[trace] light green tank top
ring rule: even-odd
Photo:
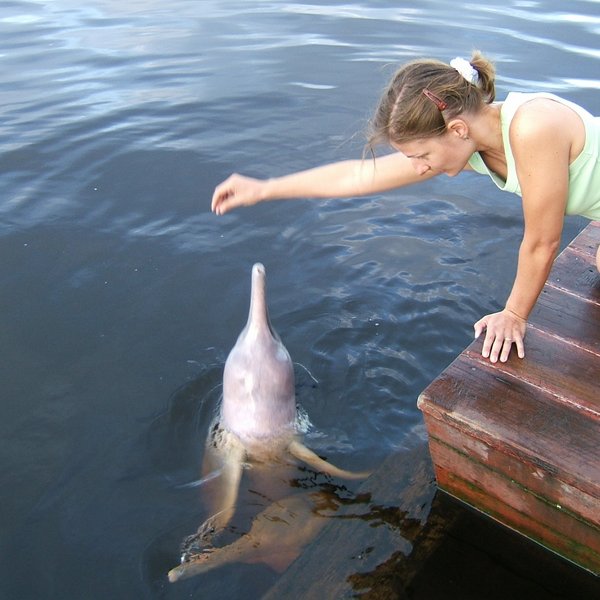
[[[573,109],[581,118],[585,126],[586,140],[582,152],[569,166],[569,192],[565,214],[570,215],[580,215],[593,220],[600,220],[600,118],[593,116],[580,106],[549,93],[523,93],[513,92],[508,95],[501,108],[501,126],[507,164],[507,177],[506,182],[486,166],[479,152],[474,153],[469,160],[469,165],[477,172],[489,175],[500,189],[522,195],[517,176],[514,158],[509,140],[509,127],[516,110],[524,103],[535,98],[548,98],[559,102]]]

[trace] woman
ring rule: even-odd
[[[521,195],[524,215],[524,236],[520,246],[516,278],[503,310],[485,316],[474,324],[476,338],[485,330],[482,355],[494,362],[507,360],[513,343],[520,358],[524,358],[524,341],[527,319],[545,283],[558,249],[565,214],[576,214],[600,221],[600,121],[579,106],[549,94],[510,93],[504,102],[495,103],[495,71],[491,62],[476,51],[470,61],[455,59],[448,65],[436,60],[419,60],[406,64],[395,74],[381,99],[371,124],[369,147],[382,142],[389,143],[396,152],[377,159],[343,161],[267,180],[258,180],[234,174],[216,188],[212,200],[212,210],[219,215],[234,208],[267,200],[300,197],[328,198],[368,195],[423,181],[443,173],[453,177],[465,169],[487,174],[501,189]],[[600,247],[596,260],[600,271]]]

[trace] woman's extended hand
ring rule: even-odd
[[[486,332],[482,350],[482,357],[489,358],[492,363],[496,363],[499,357],[502,363],[507,361],[513,342],[516,346],[519,358],[524,358],[524,339],[527,321],[506,308],[502,311],[485,316],[474,324],[475,334],[475,338],[478,338],[485,328]]]
[[[266,181],[247,177],[237,174],[233,174],[216,187],[212,197],[211,210],[216,214],[221,215],[237,207],[253,205],[265,199],[265,195]]]

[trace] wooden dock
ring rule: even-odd
[[[600,386],[600,279],[595,268],[595,249],[600,241],[600,224],[590,224],[560,256],[530,322],[524,361],[512,356],[508,363],[494,366],[480,357],[481,341],[474,342],[418,398],[428,428],[429,446],[421,429],[406,449],[393,454],[360,486],[355,498],[334,517],[263,596],[263,600],[340,598],[394,599],[542,597],[548,589],[557,597],[593,598],[598,597],[600,554]],[[494,517],[486,520],[464,504]],[[525,535],[516,535],[497,521]],[[439,486],[451,495],[440,493]]]
[[[481,357],[482,339],[474,341],[419,397],[418,404],[424,415],[437,482],[444,491],[596,575],[600,574],[600,277],[595,266],[595,254],[600,241],[600,223],[591,222],[557,258],[550,276],[530,318],[526,341],[526,357],[520,360],[513,351],[507,362],[493,364]]]

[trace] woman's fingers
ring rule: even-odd
[[[233,175],[217,186],[213,194],[211,205],[211,210],[217,214],[223,214],[227,209],[227,200],[235,195],[235,188],[233,179]]]
[[[522,337],[516,337],[518,338],[514,342],[516,346],[517,352],[519,358],[524,358],[525,354],[524,345],[524,341]]]
[[[499,358],[501,362],[507,362],[512,347],[513,341],[513,340],[509,338],[505,338],[502,345],[502,349],[501,349]]]
[[[508,311],[500,311],[500,312],[485,316],[474,325],[476,339],[485,328],[485,336],[482,348],[482,357],[489,358],[492,363],[499,361],[507,362],[513,343],[516,347],[517,353],[520,359],[524,357],[524,336],[526,324],[523,320],[517,318]]]
[[[496,363],[499,359],[502,362],[507,362],[511,349],[513,343],[517,342],[510,337],[506,337],[503,335],[494,335],[488,332],[490,338],[487,345],[484,343],[484,348],[482,351],[482,355],[487,358],[488,356],[492,363]],[[522,346],[522,339],[521,341],[521,348]],[[518,355],[522,358],[521,354]]]
[[[213,196],[211,204],[211,210],[216,214],[221,215],[235,208],[255,204],[264,198],[264,181],[247,177],[238,174],[234,174],[216,187]]]
[[[474,336],[476,340],[486,328],[486,317],[484,317],[478,321],[474,324]]]

